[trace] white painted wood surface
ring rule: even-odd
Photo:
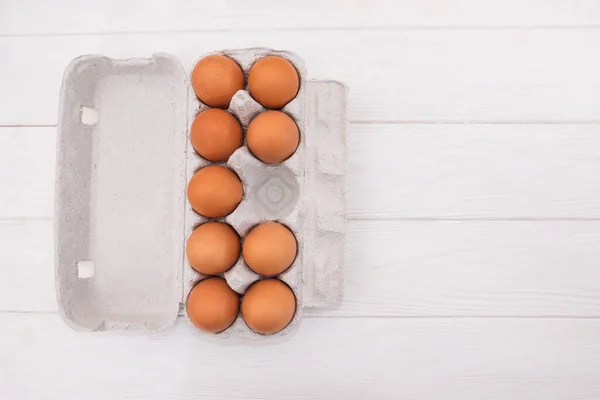
[[[353,30],[280,31],[276,30],[240,32],[234,30],[197,32],[169,33],[0,37],[0,53],[6,61],[0,63],[0,101],[4,106],[0,115],[0,125],[55,125],[57,120],[58,94],[64,68],[74,58],[85,53],[97,53],[119,58],[148,57],[155,52],[166,52],[177,56],[190,71],[199,55],[217,48],[234,48],[264,46],[289,49],[301,54],[306,63],[310,77],[342,80],[350,86],[349,117],[354,122],[541,122],[600,121],[600,75],[600,57],[592,49],[600,48],[600,29],[484,29],[467,28],[463,29],[420,29],[398,30],[361,29]]]
[[[427,400],[440,398],[455,399],[517,399],[522,400],[561,399],[596,400],[600,394],[597,366],[600,361],[600,345],[597,340],[600,324],[598,320],[496,319],[322,319],[306,318],[290,341],[268,345],[236,346],[200,341],[182,319],[169,331],[153,336],[75,333],[65,326],[56,315],[0,315],[0,361],[0,393],[19,394],[19,398],[76,400],[85,399],[216,399],[404,399]]]
[[[600,59],[600,2],[593,0],[422,0],[353,2],[252,2],[236,0],[216,3],[158,0],[153,8],[140,1],[78,1],[5,0],[0,2],[0,399],[189,399],[195,398],[392,399],[600,399]],[[57,316],[54,296],[52,220],[57,100],[63,69],[72,58],[89,52],[118,57],[145,57],[160,50],[173,53],[189,67],[200,54],[219,47],[271,46],[297,51],[306,61],[311,77],[341,79],[350,85],[350,116],[348,202],[349,214],[347,282],[344,302],[337,310],[309,311],[296,335],[262,346],[203,341],[180,319],[174,328],[156,335],[82,334],[69,330]]]
[[[594,0],[516,0],[494,1],[468,0],[425,0],[415,1],[399,0],[347,1],[343,3],[308,0],[300,2],[285,2],[234,0],[216,3],[200,2],[193,0],[156,0],[150,8],[144,0],[123,1],[115,0],[96,1],[92,0],[46,2],[37,0],[4,0],[0,6],[2,16],[0,30],[1,35],[34,35],[57,34],[69,35],[85,33],[101,34],[120,32],[139,32],[176,31],[295,29],[311,30],[316,28],[339,29],[369,28],[374,29],[406,27],[412,28],[433,27],[462,27],[467,26],[487,28],[492,27],[568,27],[597,26],[600,22],[600,4]]]

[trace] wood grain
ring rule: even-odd
[[[179,31],[185,30],[304,29],[325,28],[330,29],[354,27],[359,28],[431,27],[442,26],[452,27],[473,26],[497,27],[514,26],[595,26],[600,23],[600,5],[595,0],[514,0],[487,2],[476,0],[455,0],[451,2],[440,0],[403,1],[391,0],[377,0],[366,3],[358,1],[347,2],[343,6],[334,2],[311,0],[299,2],[281,2],[230,0],[225,3],[205,3],[192,0],[180,0],[175,4],[168,0],[154,1],[152,7],[147,7],[143,1],[106,0],[101,2],[86,0],[74,2],[61,1],[49,3],[42,0],[4,0],[0,8],[0,35],[33,35],[120,32]]]
[[[368,125],[354,124],[350,126],[349,139],[348,210],[351,219],[600,219],[600,186],[596,184],[600,169],[600,125],[512,125],[410,125],[402,124]],[[53,218],[55,148],[56,131],[54,127],[30,128],[0,128],[0,218]]]
[[[350,221],[348,226],[347,265],[344,299],[341,308],[326,310],[308,310],[307,314],[317,317],[350,317],[499,316],[600,317],[600,270],[596,267],[600,255],[600,221],[561,222],[557,221],[494,221],[490,222],[456,221]],[[48,221],[0,222],[0,311],[21,311],[25,312],[56,311],[54,284],[52,223]]]
[[[310,77],[342,80],[349,85],[349,118],[355,122],[562,122],[578,121],[600,122],[600,56],[589,49],[600,48],[600,29],[441,29],[419,30],[380,30],[320,31],[311,36],[302,31],[279,31],[275,34],[249,31],[242,34],[231,31],[148,34],[22,37],[0,37],[0,52],[3,58],[0,68],[0,125],[55,125],[57,120],[58,95],[64,68],[74,58],[82,54],[97,53],[119,58],[147,57],[156,52],[167,52],[177,56],[189,71],[201,54],[217,49],[264,46],[291,50],[304,57]]]
[[[425,320],[369,319],[305,319],[296,334],[284,341],[234,345],[220,342],[214,343],[199,336],[181,319],[169,330],[152,336],[124,335],[116,333],[86,334],[73,332],[55,315],[0,315],[0,392],[21,399],[178,399],[362,399],[398,399],[429,400],[442,394],[449,399],[527,400],[552,399],[596,400],[600,395],[600,345],[597,340],[600,324],[597,320],[499,320],[443,319]]]

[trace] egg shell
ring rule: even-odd
[[[208,166],[201,169],[193,175],[188,184],[187,193],[188,201],[194,210],[203,216],[211,218],[223,217],[234,211],[241,201],[243,193],[242,183],[235,173],[223,166]]]
[[[237,233],[230,225],[220,222],[208,222],[201,225],[194,230],[188,239],[186,245],[186,256],[189,263],[195,270],[201,273],[211,275],[222,274],[234,265],[240,255],[241,241]]]
[[[257,158],[266,163],[280,163],[286,160],[295,152],[298,147],[300,139],[297,125],[292,118],[283,112],[279,111],[270,110],[259,114],[250,122],[247,131],[247,144],[249,149]]]
[[[245,85],[245,79],[244,74],[240,66],[232,59],[226,56],[217,54],[205,56],[196,63],[192,72],[191,81],[192,86],[197,97],[206,104],[212,107],[225,108],[229,107],[231,99],[238,90],[242,90]]]
[[[253,98],[259,103],[265,107],[271,109],[280,109],[294,99],[298,93],[300,82],[298,73],[293,64],[285,58],[271,55],[259,59],[250,69],[248,76],[248,89]]]
[[[194,119],[191,126],[190,137],[194,149],[204,158],[212,162],[225,162],[233,153],[237,149],[243,145],[243,133],[242,128],[238,120],[228,111],[216,108],[210,108],[198,114]]]
[[[265,222],[254,227],[247,235],[244,241],[243,248],[243,255],[244,261],[250,269],[259,274],[265,276],[273,276],[281,273],[291,266],[297,254],[297,242],[292,232],[285,226],[276,222]]]
[[[243,298],[241,308],[242,317],[248,326],[255,332],[261,334],[273,334],[278,332],[285,328],[291,321],[296,311],[296,299],[290,287],[278,279],[265,279],[256,282],[249,288]]]
[[[216,277],[212,277],[199,282],[192,288],[187,299],[186,306],[186,312],[190,320],[194,326],[206,332],[217,333],[226,329],[234,322],[238,315],[240,304],[239,295],[230,288],[224,279]]]

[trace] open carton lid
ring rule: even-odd
[[[184,243],[185,168],[187,129],[187,76],[178,59],[168,55],[156,54],[150,59],[113,60],[107,57],[92,55],[76,58],[66,69],[60,95],[55,213],[56,278],[59,309],[69,325],[78,330],[136,329],[153,330],[167,328],[177,316],[182,296],[182,262]]]

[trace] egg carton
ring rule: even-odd
[[[196,114],[206,108],[195,96],[188,80],[194,64],[184,69],[179,60],[169,54],[154,54],[151,58],[118,60],[98,55],[87,55],[74,59],[65,70],[60,96],[55,211],[55,275],[59,310],[67,324],[77,330],[161,330],[171,325],[185,304],[190,289],[203,277],[190,267],[185,257],[185,244],[193,229],[206,220],[190,208],[185,196],[187,183],[195,171],[209,164],[195,152],[189,139],[189,129]],[[300,90],[297,97],[282,109],[294,118],[300,130],[300,144],[294,155],[279,165],[267,165],[256,159],[244,144],[225,164],[240,176],[244,189],[243,200],[233,213],[224,218],[243,238],[252,227],[264,221],[279,220],[293,231],[298,243],[298,254],[293,265],[277,277],[293,289],[297,302],[296,313],[291,323],[276,335],[285,335],[297,325],[304,307],[333,307],[342,300],[344,279],[346,219],[346,87],[337,81],[308,81],[303,61],[293,53],[257,48],[217,52],[235,59],[246,73],[255,61],[267,55],[278,55],[291,61],[300,74]],[[244,90],[239,90],[232,99],[229,109],[240,121],[245,131],[252,118],[265,109]],[[247,267],[241,256],[236,264],[222,275],[233,289],[241,294],[260,277]],[[238,317],[233,325],[222,333],[205,335],[227,338],[261,338]]]

